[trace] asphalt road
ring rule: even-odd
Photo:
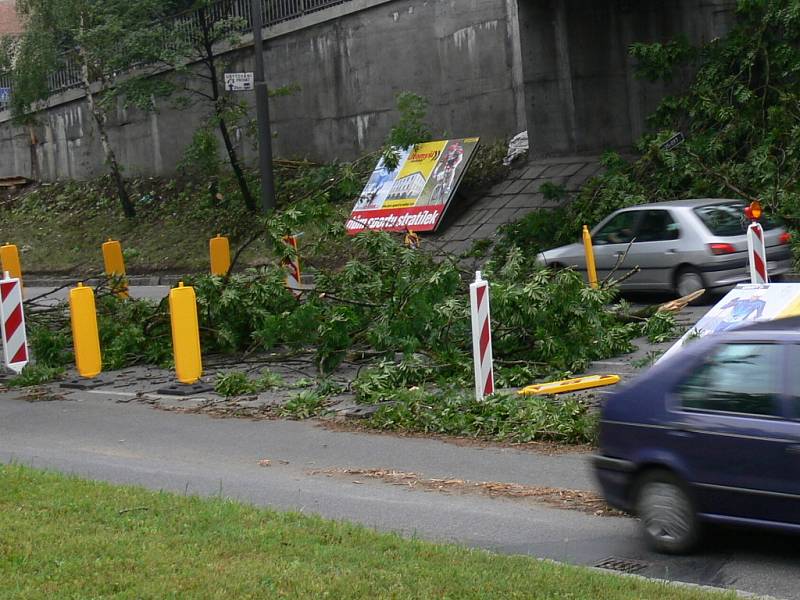
[[[11,394],[0,394],[0,460],[54,469],[91,478],[195,494],[222,494],[260,505],[317,513],[325,517],[355,521],[382,530],[391,530],[439,541],[450,541],[507,553],[526,554],[590,566],[608,558],[632,559],[642,563],[641,575],[741,590],[783,598],[800,598],[800,576],[795,566],[800,555],[796,538],[747,532],[714,530],[702,551],[694,557],[674,558],[652,554],[643,546],[633,519],[596,516],[519,500],[420,491],[357,477],[331,477],[311,472],[322,469],[392,469],[417,473],[425,477],[493,481],[585,490],[596,489],[585,454],[550,456],[510,449],[464,447],[432,440],[333,432],[310,423],[221,420],[202,416],[161,412],[139,404],[118,402],[131,399],[120,392],[74,392],[63,402],[27,402]],[[169,287],[131,287],[131,296],[159,299],[167,295]],[[680,322],[696,321],[709,307],[692,307],[680,314]],[[633,356],[597,365],[605,370],[621,369]],[[637,304],[659,303],[668,298],[635,296],[628,299]],[[52,290],[45,288],[26,288],[28,299]],[[65,298],[68,290],[58,290],[47,301]],[[258,460],[269,458],[271,467],[259,467]],[[642,347],[636,354],[643,357],[651,348]]]
[[[505,553],[525,554],[589,566],[611,557],[643,561],[642,575],[737,589],[784,598],[800,598],[797,538],[735,532],[714,532],[706,547],[697,556],[672,558],[655,555],[643,547],[634,520],[558,509],[528,501],[422,491],[352,476],[330,477],[312,471],[335,468],[384,468],[417,473],[426,477],[508,482],[587,490],[595,487],[585,454],[551,456],[505,448],[462,447],[434,440],[330,431],[310,422],[222,420],[203,416],[163,412],[130,401],[123,393],[77,392],[60,402],[27,402],[13,393],[0,394],[0,459],[118,483],[130,483],[182,493],[222,494],[260,505],[313,513],[434,540],[455,542]],[[272,466],[259,467],[258,460],[270,459]]]

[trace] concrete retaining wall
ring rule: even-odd
[[[486,140],[501,139],[528,128],[534,157],[596,154],[610,148],[628,148],[645,130],[645,117],[670,88],[636,80],[628,48],[634,41],[667,41],[681,32],[697,43],[723,34],[731,24],[734,0],[356,0],[268,29],[266,59],[270,86],[297,85],[300,92],[271,100],[276,156],[322,160],[349,159],[380,145],[397,116],[394,110],[396,93],[407,89],[430,99],[429,122],[436,136],[481,136]],[[12,125],[9,113],[0,113],[0,176],[23,175],[44,180],[91,178],[105,171],[98,138],[80,90],[53,97],[38,126],[28,130]],[[179,110],[163,102],[157,112],[148,114],[118,106],[109,123],[112,143],[129,175],[167,175],[173,173],[193,133],[210,110],[206,104]],[[252,46],[246,45],[225,55],[231,71],[252,71]],[[241,154],[252,163],[256,156],[251,142],[241,131],[234,132]],[[252,92],[241,96],[253,105]]]
[[[516,0],[356,0],[268,30],[265,56],[270,86],[298,85],[301,91],[289,96],[270,99],[276,155],[324,160],[349,159],[379,146],[396,119],[395,94],[408,89],[430,99],[429,122],[437,135],[502,138],[525,128],[519,49],[515,53],[509,33],[508,5]],[[8,113],[0,113],[0,175],[23,175],[46,180],[92,177],[104,171],[101,148],[81,91],[75,90],[52,98],[37,127],[31,131],[11,125]],[[119,106],[109,122],[111,141],[130,175],[162,175],[172,173],[193,133],[209,110],[205,104],[178,111],[164,102],[156,113],[146,114]],[[226,54],[230,71],[252,71],[252,45]],[[256,157],[251,142],[240,132],[235,132],[241,153],[251,162]],[[254,105],[253,93],[242,93],[242,98]]]

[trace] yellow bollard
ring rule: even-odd
[[[102,370],[102,363],[95,303],[94,293],[91,287],[84,287],[82,283],[78,283],[77,287],[70,290],[69,297],[72,330],[76,367],[80,376],[86,378],[96,377]]]
[[[18,249],[16,245],[7,242],[6,244],[0,247],[0,263],[2,266],[2,272],[8,272],[12,278],[22,279],[22,275],[21,266]]]
[[[125,298],[129,297],[124,259],[120,242],[110,239],[102,245],[102,251],[103,255],[105,272],[107,277],[119,280],[119,285],[112,290],[118,297]]]
[[[588,278],[591,288],[598,288],[598,283],[595,261],[593,250],[591,236],[587,225],[583,225],[583,241],[585,249]]]
[[[227,275],[231,261],[229,241],[227,237],[224,237],[219,234],[214,238],[210,239],[209,243],[209,247],[211,266],[211,271],[212,275],[221,276]]]
[[[177,379],[183,384],[194,384],[199,380],[202,374],[202,363],[196,300],[194,289],[190,287],[184,287],[183,282],[179,282],[179,287],[171,289],[169,296],[169,300],[173,345],[173,350]]]

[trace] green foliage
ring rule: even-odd
[[[427,113],[428,99],[408,91],[398,93],[396,100],[397,109],[400,114],[400,118],[389,134],[382,154],[386,168],[391,171],[397,166],[399,159],[398,149],[409,148],[421,142],[429,141],[432,134],[424,123]]]
[[[35,363],[27,365],[20,374],[10,379],[6,384],[10,387],[27,387],[45,384],[53,381],[61,377],[64,372],[64,368],[60,366],[48,366],[44,364]]]
[[[642,334],[646,336],[651,343],[660,343],[674,339],[678,336],[678,329],[673,314],[668,312],[657,312],[642,324]]]
[[[141,299],[121,299],[113,295],[108,295],[97,298],[98,326],[104,369],[112,370],[143,363],[170,366],[172,359],[170,323],[165,300],[159,303]]]
[[[536,441],[554,441],[570,443],[592,443],[596,435],[596,420],[585,405],[575,400],[555,401],[542,397],[524,397],[514,394],[496,394],[478,402],[472,393],[461,391],[451,391],[429,392],[422,388],[406,390],[396,390],[386,398],[389,402],[381,407],[369,420],[370,425],[376,428],[403,431],[416,431],[482,438],[507,442],[522,443]]]
[[[29,328],[28,342],[37,365],[56,368],[65,366],[71,363],[72,359],[71,346],[71,338],[65,330],[55,330],[43,325],[32,323]]]
[[[462,192],[469,194],[481,191],[487,187],[504,179],[511,168],[502,164],[507,152],[507,142],[503,139],[490,144],[479,143],[469,167],[465,173],[459,188]]]
[[[326,397],[315,390],[306,390],[297,394],[281,407],[279,412],[280,416],[296,419],[307,419],[322,414],[326,409]]]
[[[214,383],[214,391],[219,394],[228,397],[249,394],[255,392],[255,386],[246,373],[235,371],[234,372],[218,373]]]
[[[501,226],[493,250],[493,261],[501,263],[507,260],[509,251],[516,247],[524,256],[533,257],[552,246],[553,240],[559,237],[562,231],[568,227],[573,229],[571,241],[578,241],[580,234],[580,228],[576,228],[574,223],[567,225],[564,221],[565,211],[557,210],[537,210],[514,222]]]
[[[490,265],[488,275],[492,284],[492,311],[495,324],[493,331],[493,347],[497,357],[508,360],[522,360],[540,364],[547,369],[575,371],[582,369],[591,361],[629,351],[636,332],[634,325],[621,323],[606,307],[615,299],[615,289],[593,289],[585,284],[581,275],[570,269],[553,272],[549,269],[530,267],[531,257],[525,257],[518,249],[513,249],[503,264]]]
[[[635,43],[631,45],[630,54],[637,59],[637,77],[651,81],[672,81],[676,68],[687,63],[696,57],[698,53],[697,49],[691,46],[685,35],[680,35],[676,39],[664,44],[658,43],[647,44],[643,43]]]
[[[249,378],[246,373],[238,371],[234,371],[223,373],[218,373],[214,385],[215,392],[224,396],[229,397],[260,393],[272,389],[285,387],[285,383],[283,379],[279,374],[266,370],[258,377],[254,379]]]
[[[561,202],[567,197],[567,189],[562,185],[547,181],[540,185],[539,191],[543,196],[545,200]]]
[[[186,148],[182,159],[179,165],[179,170],[188,174],[200,174],[212,177],[217,174],[220,168],[219,142],[216,134],[211,127],[206,126],[198,129],[194,132],[191,143]]]

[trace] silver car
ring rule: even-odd
[[[621,276],[637,265],[641,270],[620,284],[621,289],[628,291],[668,291],[684,296],[703,288],[713,293],[728,291],[737,284],[750,281],[746,232],[749,223],[744,214],[746,204],[743,200],[693,199],[655,203],[622,209],[608,216],[591,231],[598,277],[602,282],[625,256],[614,277]],[[791,270],[792,264],[788,233],[774,220],[764,217],[760,221],[765,231],[769,278],[774,281]],[[586,263],[583,243],[576,243],[543,252],[536,258],[539,264],[555,267],[573,267],[586,273]]]

